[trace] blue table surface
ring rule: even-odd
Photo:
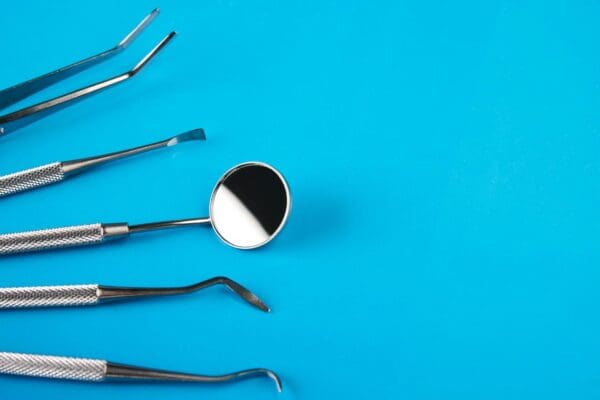
[[[0,174],[4,174],[46,163],[102,153],[157,140],[197,126],[206,129],[208,140],[128,159],[60,184],[0,200],[1,233],[92,222],[143,222],[205,215],[212,185],[225,170],[240,161],[259,160],[274,164],[290,182],[294,203],[289,223],[276,240],[261,250],[245,252],[224,246],[209,229],[201,228],[149,234],[107,245],[1,258],[1,286],[95,283],[132,286],[181,285],[223,274],[249,286],[273,308],[272,314],[262,314],[218,287],[189,296],[87,308],[0,312],[0,351],[89,357],[160,368],[216,374],[252,367],[268,367],[281,374],[285,391],[278,395],[269,380],[257,379],[226,385],[87,384],[0,376],[0,397],[27,399],[265,399],[374,398],[397,399],[587,399],[600,397],[600,291],[599,212],[600,6],[597,2],[357,2],[352,1],[250,2],[234,1],[169,1],[162,5],[162,14],[124,54],[29,99],[36,102],[126,70],[173,28],[180,36],[130,82],[79,103],[1,139]],[[2,60],[0,87],[7,87],[112,46],[157,4],[148,1],[54,2],[34,1],[4,3],[0,17]]]

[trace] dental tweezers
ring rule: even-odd
[[[57,97],[4,115],[0,115],[0,136],[13,132],[31,123],[80,99],[125,81],[134,76],[164,47],[174,38],[177,32],[171,32],[163,39],[132,69],[124,73]],[[0,91],[0,109],[10,106],[52,85],[104,61],[126,49],[135,39],[155,18],[159,14],[159,10],[155,9],[148,15],[127,35],[114,47],[108,50],[35,78]]]
[[[282,389],[281,379],[272,371],[262,368],[255,368],[222,375],[203,375],[173,372],[114,363],[109,361],[83,358],[63,357],[0,352],[0,374],[4,374],[56,379],[76,380],[80,381],[101,382],[109,380],[162,381],[196,382],[203,383],[223,383],[236,380],[262,376],[272,379],[280,393]]]

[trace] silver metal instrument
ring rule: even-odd
[[[163,39],[145,56],[138,63],[134,68],[124,73],[57,97],[4,115],[0,115],[0,136],[14,131],[35,121],[80,99],[125,81],[134,76],[175,36],[177,32],[171,32]],[[159,10],[155,9],[148,15],[127,35],[113,48],[43,75],[0,91],[0,109],[10,106],[52,85],[104,61],[126,49],[135,39],[154,19],[159,14]]]
[[[195,140],[205,140],[205,132],[201,129],[195,129],[161,141],[129,149],[103,155],[67,161],[57,162],[18,172],[4,176],[0,176],[0,197],[6,196],[61,181],[75,174],[80,173],[89,169],[115,160],[153,150],[166,147],[170,147],[186,141]]]
[[[253,293],[240,284],[226,277],[215,277],[189,286],[173,287],[158,287],[150,288],[105,286],[96,284],[26,287],[16,287],[0,288],[0,309],[52,307],[85,306],[96,305],[111,301],[127,299],[187,294],[198,291],[217,285],[223,285],[251,305],[265,312],[270,312],[270,308]]]
[[[226,244],[239,249],[253,249],[267,244],[280,232],[288,218],[291,205],[291,197],[287,183],[279,172],[267,164],[255,162],[246,162],[238,165],[230,169],[220,178],[212,192],[209,208],[209,217],[194,218],[133,225],[126,223],[99,223],[0,235],[0,255],[27,252],[66,247],[102,243],[109,239],[123,238],[132,234],[162,229],[200,225],[211,225],[216,233]]]
[[[113,380],[171,381],[209,383],[223,383],[241,379],[246,379],[256,377],[267,377],[273,380],[278,391],[282,391],[282,384],[280,379],[273,371],[262,368],[249,369],[222,375],[203,375],[183,373],[138,367],[110,362],[105,360],[25,354],[4,352],[0,352],[0,373],[4,374],[56,379],[98,382]]]

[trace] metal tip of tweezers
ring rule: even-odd
[[[147,26],[158,16],[160,12],[160,8],[155,8],[128,34],[119,42],[116,48],[120,49],[124,49],[128,47]]]
[[[0,135],[12,132],[76,100],[118,84],[134,76],[164,47],[175,37],[177,32],[173,31],[164,38],[130,70],[122,74],[54,98],[13,112],[5,115],[0,115]],[[115,46],[105,51],[43,75],[0,91],[0,109],[7,107],[36,93],[54,84],[102,62],[126,49],[135,39],[156,17],[159,13],[159,9],[155,9]]]

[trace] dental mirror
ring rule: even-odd
[[[209,212],[213,228],[219,237],[226,243],[236,248],[243,249],[250,249],[262,246],[272,240],[282,228],[288,216],[290,207],[290,196],[288,187],[283,177],[274,169],[266,164],[258,163],[246,163],[230,169],[219,181],[212,192]]]
[[[246,162],[231,168],[219,179],[212,192],[209,208],[209,217],[156,222],[138,225],[130,225],[126,223],[100,223],[0,235],[0,255],[66,247],[101,243],[109,239],[123,238],[135,233],[192,225],[211,225],[216,233],[226,244],[239,249],[255,249],[268,243],[281,231],[287,220],[291,206],[291,198],[289,188],[283,176],[274,168],[266,164],[258,162]]]

